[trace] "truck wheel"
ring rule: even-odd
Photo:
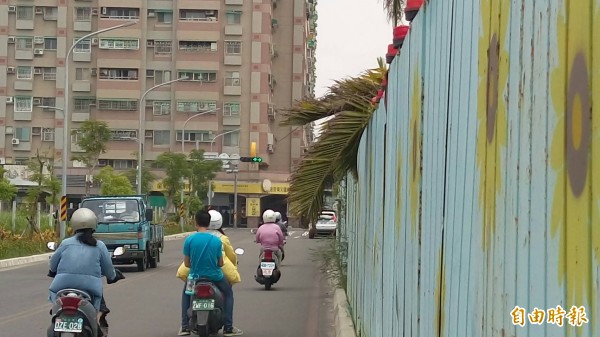
[[[159,253],[157,248],[156,251],[156,257],[152,257],[152,255],[150,252],[150,250],[148,250],[148,259],[149,267],[152,268],[156,268],[157,266],[157,260],[159,256]]]
[[[146,270],[147,262],[147,261],[146,257],[143,258],[136,261],[137,265],[138,272],[144,272]]]

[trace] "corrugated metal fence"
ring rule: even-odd
[[[383,99],[361,141],[358,181],[348,177],[345,190],[347,202],[340,235],[347,241],[348,295],[359,336],[454,336],[600,336],[600,307],[600,117],[600,50],[600,0],[519,0],[430,0],[413,22],[409,36],[390,68],[386,107]],[[513,319],[523,314],[524,326],[514,324]],[[582,327],[576,327],[578,317]]]

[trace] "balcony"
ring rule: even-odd
[[[240,36],[242,35],[242,25],[226,25],[225,28],[225,35]]]
[[[91,90],[91,83],[88,81],[76,81],[73,83],[72,90],[75,92],[90,92]]]
[[[15,52],[15,59],[18,60],[33,60],[34,56],[34,54],[33,49],[17,49]]]
[[[92,22],[90,21],[75,21],[74,24],[74,31],[91,32],[92,30]]]
[[[31,80],[16,80],[14,83],[14,88],[15,90],[30,91],[33,89],[33,81]]]
[[[241,55],[225,55],[224,58],[224,64],[227,65],[242,65],[242,59]]]
[[[225,78],[224,89],[224,95],[233,95],[237,96],[241,95],[241,79],[239,78]]]
[[[16,22],[16,29],[21,30],[33,30],[34,28],[34,20],[25,19],[21,20],[17,19]]]

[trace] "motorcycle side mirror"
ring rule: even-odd
[[[56,242],[49,242],[48,241],[47,246],[48,249],[53,251],[56,250],[57,246]]]
[[[114,256],[119,256],[124,254],[124,248],[122,247],[118,247],[114,250],[113,255]]]
[[[236,248],[234,252],[238,255],[243,255],[245,251],[243,250],[245,249],[240,248]]]

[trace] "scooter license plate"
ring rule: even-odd
[[[209,311],[214,310],[214,303],[215,303],[214,299],[194,299],[193,303],[192,308],[195,311]]]
[[[261,267],[263,276],[271,276],[275,267],[275,263],[273,262],[261,262]]]
[[[72,332],[77,333],[82,332],[83,328],[83,319],[79,317],[73,316],[62,316],[55,319],[54,331],[59,332]]]

